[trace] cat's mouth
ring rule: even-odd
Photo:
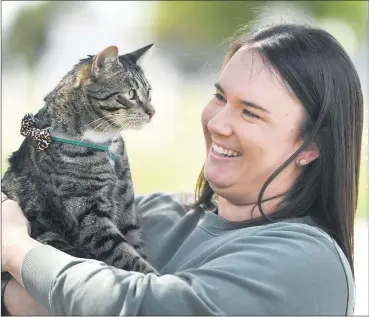
[[[141,130],[143,128],[149,123],[150,119],[147,121],[143,121],[139,123],[138,123],[133,126],[132,127],[133,130]]]
[[[114,121],[114,126],[118,128],[120,131],[127,130],[139,130],[145,127],[151,120],[149,117],[148,118],[132,119],[122,121],[118,120],[111,120]]]
[[[107,126],[103,127],[99,127],[98,129],[87,130],[83,135],[84,139],[87,139],[92,141],[103,142],[117,136],[121,132],[125,130],[139,130],[145,127],[152,119],[128,120],[124,121],[113,119],[109,119]]]

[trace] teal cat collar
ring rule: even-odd
[[[21,124],[21,128],[20,132],[22,136],[28,137],[37,142],[37,149],[41,152],[48,148],[49,144],[53,141],[79,146],[90,148],[100,151],[106,152],[114,162],[116,158],[115,154],[109,151],[108,145],[97,145],[84,142],[76,140],[71,140],[58,137],[54,137],[51,132],[50,127],[39,129],[35,127],[37,120],[32,114],[28,114],[23,117]]]

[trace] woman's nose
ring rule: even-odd
[[[219,112],[212,118],[208,121],[207,125],[208,129],[211,134],[216,134],[226,136],[230,136],[232,133],[231,123],[232,119],[230,115],[226,110],[224,107],[220,112]]]

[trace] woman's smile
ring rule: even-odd
[[[225,148],[215,143],[213,143],[211,150],[216,156],[218,156],[226,158],[234,158],[242,156],[242,153],[239,152],[235,150]]]

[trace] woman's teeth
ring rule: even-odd
[[[213,144],[212,149],[214,152],[220,154],[224,156],[231,157],[237,157],[242,155],[242,154],[236,151],[225,149],[215,144]]]

